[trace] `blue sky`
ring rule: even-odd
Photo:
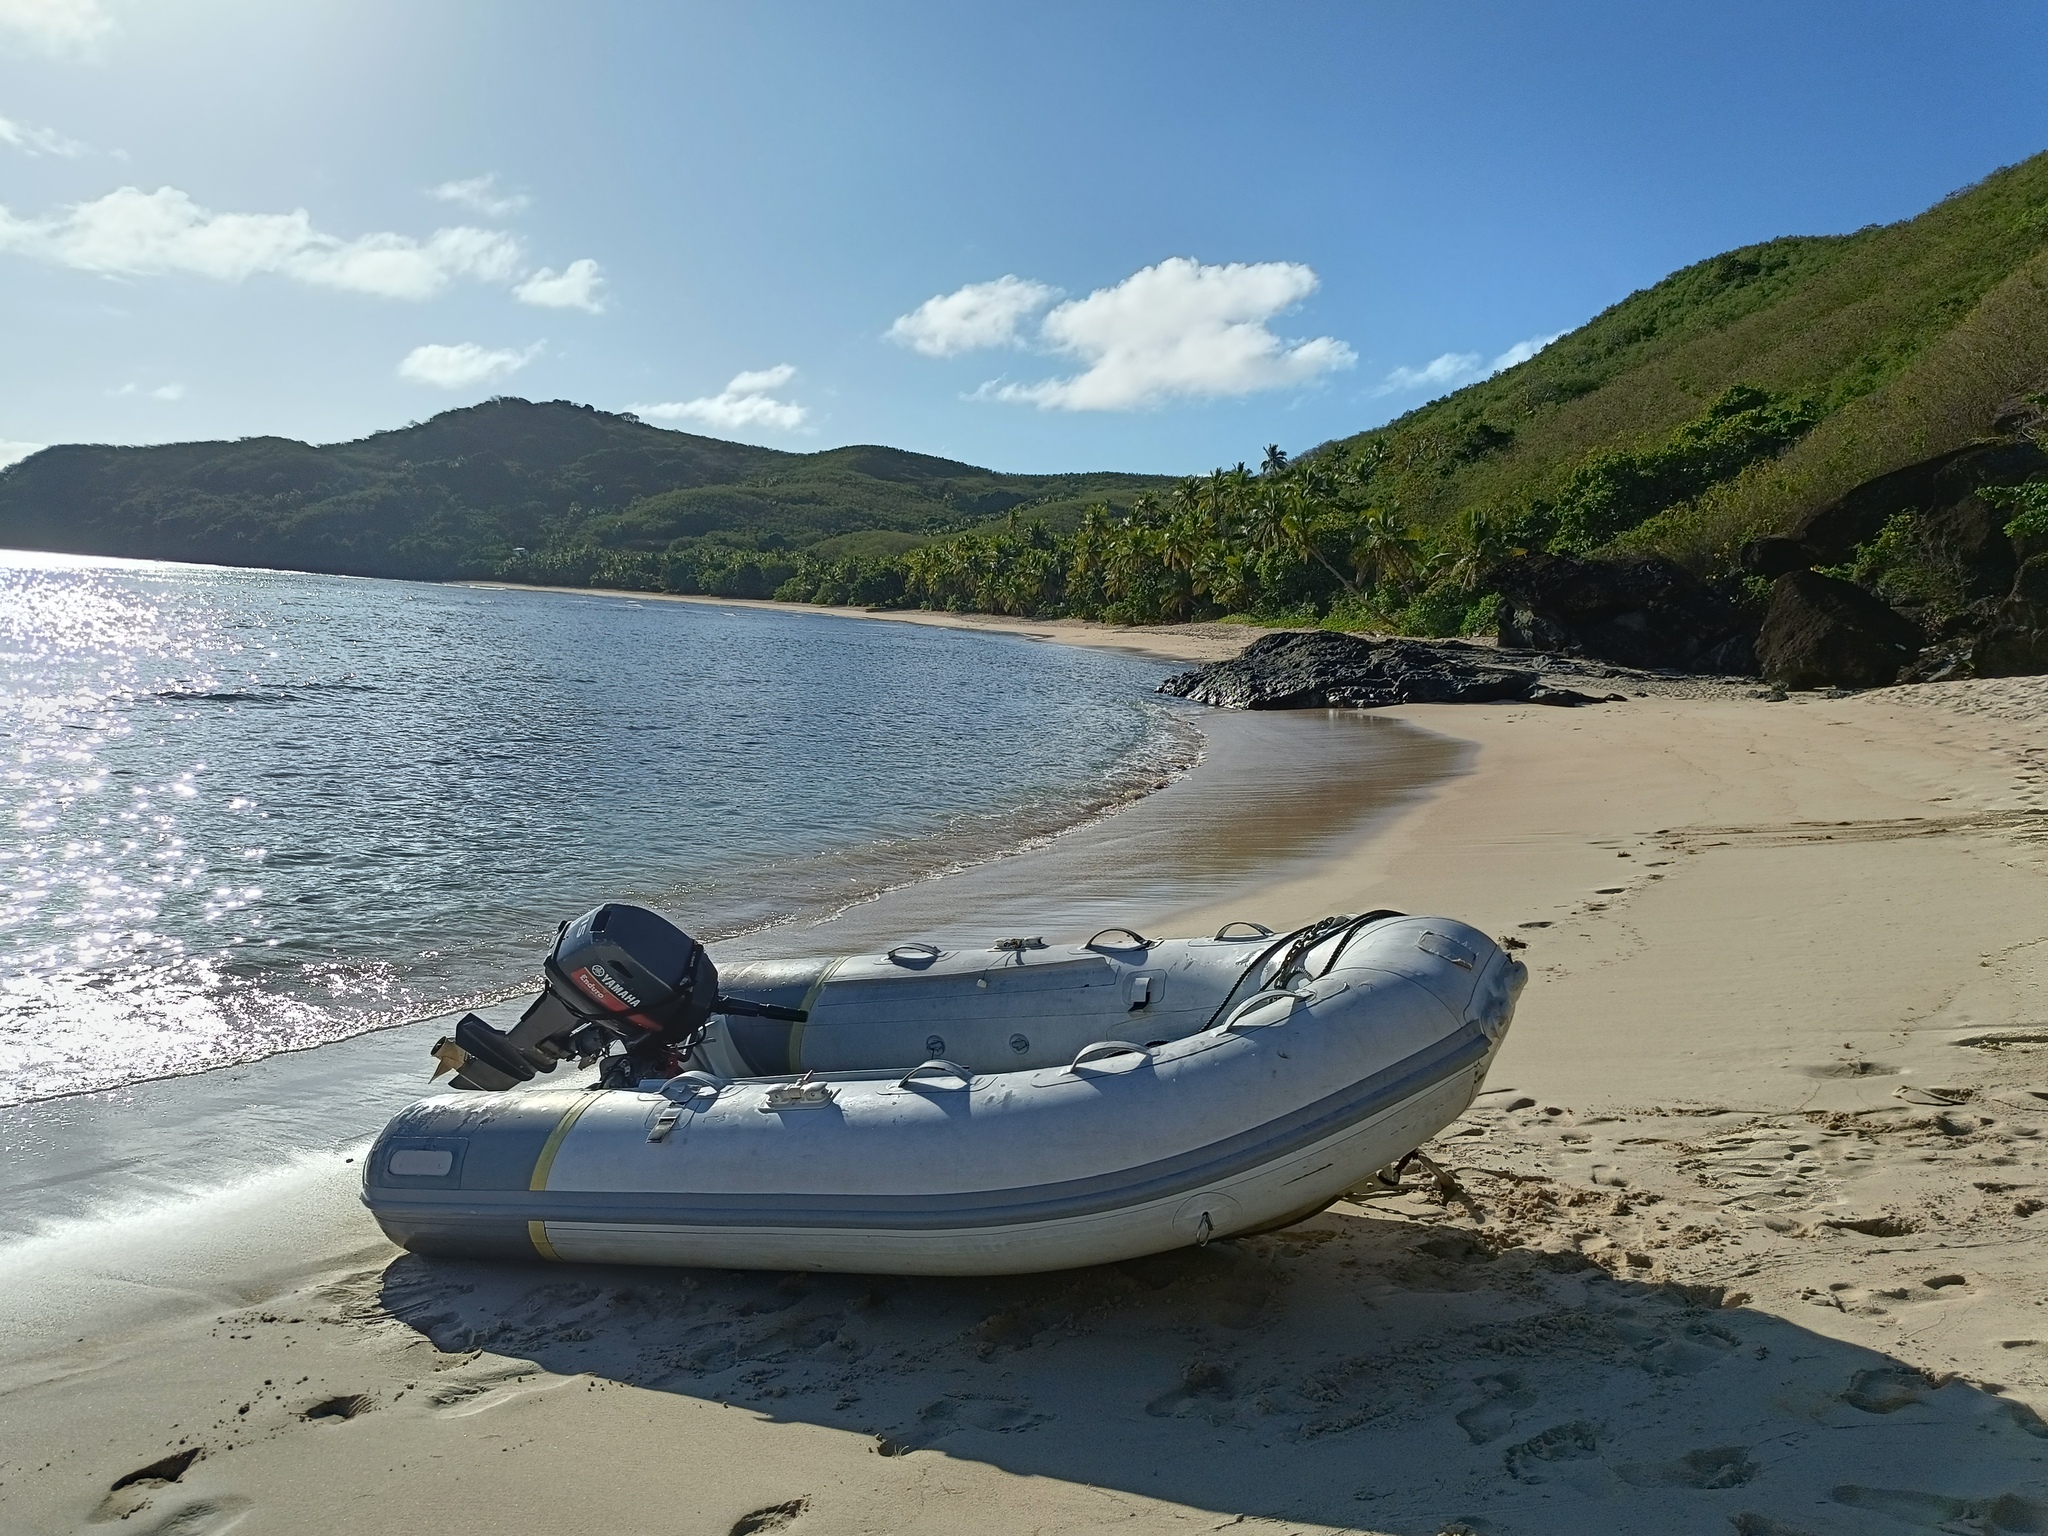
[[[877,441],[1007,469],[1195,471],[1360,430],[1518,355],[1676,267],[1741,243],[1904,218],[1991,170],[2048,147],[2048,9],[2036,4],[1592,5],[722,4],[189,0],[0,0],[0,443],[143,442],[277,433],[321,442],[354,437],[502,392],[636,410],[665,425],[801,450]]]

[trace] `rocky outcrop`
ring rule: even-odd
[[[1499,638],[1502,646],[1596,657],[1631,667],[1747,675],[1755,671],[1750,632],[1730,603],[1683,567],[1651,555],[1607,562],[1558,554],[1531,554],[1503,562],[1488,573],[1487,583],[1500,593]]]
[[[1742,545],[1739,558],[1741,567],[1746,574],[1770,580],[1795,571],[1809,569],[1822,562],[1813,548],[1799,540],[1785,537],[1769,536],[1748,541]]]
[[[2006,533],[2011,513],[1986,501],[1983,491],[2048,474],[2048,453],[2028,439],[1974,444],[1874,478],[1799,520],[1785,536],[1756,539],[1742,547],[1744,571],[1777,581],[1758,648],[1765,676],[1788,686],[1854,685],[2048,673],[2048,594],[2033,591],[2048,582],[2048,572],[2030,572],[2037,551]],[[1904,612],[1893,610],[1875,593],[1812,573],[1812,566],[1845,565],[1899,514],[1913,513],[1900,569],[1910,580],[1885,579]],[[1919,651],[1893,662],[1906,645]]]
[[[1833,687],[1863,688],[1890,685],[1919,651],[1926,638],[1914,624],[1861,586],[1807,569],[1781,575],[1772,587],[1769,605],[1755,644],[1763,677],[1787,690]]]
[[[1839,564],[1850,560],[1857,545],[1869,542],[1890,518],[1905,510],[1929,514],[1971,499],[1983,486],[2016,484],[2048,470],[2048,453],[2025,440],[1973,445],[1914,464],[1859,484],[1836,500],[1805,515],[1788,532],[1790,538],[1814,551],[1816,564]]]
[[[1269,633],[1235,657],[1176,675],[1160,685],[1158,692],[1224,708],[1258,710],[1333,707],[1371,708],[1406,703],[1469,703],[1516,701],[1562,704],[1599,702],[1591,696],[1545,683],[1539,670],[1518,665],[1488,648],[1451,641],[1371,640],[1331,631]]]
[[[1992,506],[1975,493],[1920,515],[1915,521],[1918,540],[1949,568],[1972,599],[1981,600],[2002,598],[2010,591],[2020,563],[2013,539],[2004,530],[2013,514]]]
[[[1939,681],[1960,678],[2036,675],[2048,672],[2048,554],[2037,554],[2018,566],[2009,590],[2002,597],[1981,601],[1947,620],[1926,650],[1900,674],[1903,681]]]

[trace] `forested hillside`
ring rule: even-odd
[[[1140,499],[1129,515],[1100,508],[1072,533],[1022,520],[937,542],[894,560],[806,561],[785,596],[1096,615],[1136,623],[1243,611],[1259,617],[1429,634],[1478,628],[1494,612],[1485,572],[1515,551],[1658,552],[1731,587],[1738,548],[1876,475],[1999,432],[2038,427],[2048,380],[2048,154],[1998,172],[1913,219],[1842,236],[1786,238],[1713,256],[1630,296],[1520,365],[1369,431],[1289,457],[1275,447],[1255,472],[1239,465]]]
[[[670,431],[580,405],[501,398],[357,441],[317,447],[279,437],[147,447],[60,446],[47,449],[0,473],[0,546],[429,579],[482,576],[764,596],[792,574],[796,552],[824,545],[827,555],[894,553],[1018,508],[1067,526],[1091,503],[1125,504],[1159,478],[1114,474],[1010,475],[884,447],[849,447],[812,454],[788,453]]]

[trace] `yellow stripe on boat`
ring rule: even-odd
[[[842,956],[833,959],[814,980],[798,1006],[807,1015],[814,1006],[825,985],[848,957]],[[791,1072],[803,1072],[800,1056],[802,1040],[807,1027],[807,1021],[792,1024],[787,1054]]]
[[[555,1159],[562,1143],[580,1115],[595,1102],[602,1090],[589,1088],[562,1116],[546,1140],[536,1160],[529,1182],[529,1191],[544,1191]],[[529,1223],[535,1228],[539,1223]]]

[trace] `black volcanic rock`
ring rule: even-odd
[[[1543,686],[1539,672],[1505,664],[1486,648],[1461,643],[1406,640],[1375,641],[1333,632],[1275,632],[1255,641],[1236,657],[1179,674],[1160,685],[1159,692],[1223,708],[1254,710],[1333,707],[1369,708],[1404,703],[1475,703],[1507,700],[1567,704],[1597,701],[1573,690]]]
[[[1815,550],[1797,539],[1773,536],[1752,539],[1741,546],[1739,560],[1744,573],[1768,580],[1799,570],[1809,569],[1821,562]]]
[[[1998,599],[2010,592],[2020,563],[2013,539],[2004,531],[2012,513],[1992,506],[1974,493],[1915,519],[1919,537],[1928,548],[1939,551],[1945,563],[1961,578],[1965,590],[1972,599]]]
[[[1936,681],[1960,678],[2035,675],[2048,673],[2048,553],[2033,556],[2018,567],[2009,591],[2001,597],[1980,601],[1945,622],[1936,638],[1900,676],[1906,681]]]
[[[1530,554],[1503,562],[1488,573],[1486,581],[1500,593],[1499,638],[1502,646],[1597,657],[1630,667],[1723,673],[1754,672],[1750,632],[1729,602],[1685,569],[1654,555],[1607,562],[1559,554]]]
[[[1908,466],[1857,485],[1835,501],[1809,512],[1788,531],[1791,538],[1812,548],[1820,565],[1848,562],[1857,545],[1869,542],[1892,516],[1905,511],[1931,513],[1960,504],[1986,485],[2014,485],[2048,470],[2048,453],[2028,441],[1976,444]]]
[[[1764,678],[1790,690],[1833,686],[1857,688],[1890,685],[1926,641],[1917,626],[1859,585],[1804,569],[1780,576],[1773,586],[1769,606],[1755,644]]]

